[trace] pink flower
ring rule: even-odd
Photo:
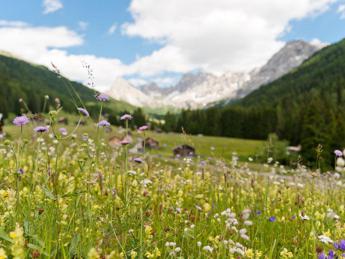
[[[102,121],[98,122],[97,126],[98,124],[98,127],[109,127],[110,125],[110,123],[109,122],[105,120],[100,120]]]
[[[121,120],[132,120],[133,119],[132,115],[128,114],[125,114],[121,116],[120,119]]]
[[[140,127],[137,129],[140,131],[145,131],[149,129],[150,128],[146,125],[144,125]]]
[[[30,122],[29,118],[25,115],[20,116],[16,117],[13,121],[13,124],[17,126],[22,126],[28,124]]]
[[[34,128],[35,133],[36,132],[43,133],[48,131],[49,130],[49,126],[38,126]]]
[[[84,108],[77,108],[78,111],[84,115],[84,116],[89,117],[89,112]]]

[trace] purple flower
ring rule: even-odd
[[[30,122],[29,118],[25,115],[21,115],[23,116],[18,116],[13,120],[13,124],[17,126],[22,126]]]
[[[48,131],[49,130],[49,126],[38,126],[34,128],[34,131],[39,133],[43,133]]]
[[[322,252],[318,254],[318,259],[327,259],[326,255]]]
[[[17,173],[21,175],[22,175],[24,174],[24,170],[21,168],[17,170]]]
[[[336,157],[341,157],[343,155],[342,151],[339,150],[335,150],[334,153]]]
[[[261,210],[257,210],[256,213],[256,215],[261,215],[262,213],[262,211]]]
[[[99,126],[97,127],[109,127],[110,125],[110,123],[109,122],[105,120],[100,120],[102,121],[99,121],[97,125]]]
[[[276,221],[276,217],[275,216],[271,216],[269,219],[270,222],[275,222]]]
[[[89,112],[84,108],[79,108],[81,107],[77,108],[78,111],[84,115],[84,116],[89,117]]]
[[[335,258],[335,254],[333,250],[330,250],[328,254],[328,259],[334,259]]]
[[[108,95],[101,93],[97,95],[96,94],[96,99],[99,101],[105,102],[109,100],[110,99]]]
[[[59,128],[59,132],[64,136],[66,136],[68,133],[66,129],[67,128]]]
[[[139,158],[134,158],[133,161],[137,163],[139,163],[139,164],[144,162],[143,159]]]
[[[340,242],[338,243],[335,242],[334,245],[335,248],[342,251],[345,251],[345,240],[340,240]]]
[[[128,114],[125,114],[121,116],[120,119],[121,120],[132,120],[133,119],[132,115]]]
[[[149,127],[146,125],[144,125],[138,128],[139,131],[144,131],[148,130]]]

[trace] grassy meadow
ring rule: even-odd
[[[331,258],[342,257],[345,250],[345,203],[344,178],[339,174],[314,172],[300,165],[296,168],[281,166],[273,160],[258,167],[255,156],[265,148],[265,142],[235,139],[157,133],[146,131],[132,132],[132,143],[124,142],[116,148],[110,147],[108,141],[111,136],[125,136],[129,131],[125,128],[98,126],[89,119],[86,126],[67,126],[64,131],[52,118],[49,128],[37,129],[38,124],[31,121],[21,126],[8,125],[3,129],[7,133],[0,142],[0,258],[221,258]],[[129,152],[136,140],[148,136],[158,140],[161,147],[157,150],[145,150],[142,154]],[[198,157],[176,159],[172,155],[172,148],[180,144],[189,144],[195,147]]]

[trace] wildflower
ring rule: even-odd
[[[247,226],[252,226],[253,224],[253,222],[249,220],[246,220],[246,222],[245,220],[243,224]]]
[[[199,240],[197,243],[198,248],[199,246],[200,248],[202,244]]]
[[[208,203],[204,203],[203,206],[204,211],[207,212],[211,210],[211,205]]]
[[[276,221],[276,217],[275,216],[271,216],[269,219],[270,222],[275,222]]]
[[[110,99],[108,95],[101,93],[97,95],[96,94],[96,99],[99,101],[105,102],[109,100]]]
[[[99,121],[97,125],[99,126],[97,127],[109,127],[110,125],[110,123],[109,122],[105,120],[100,120],[102,121]]]
[[[48,131],[49,130],[49,126],[38,126],[34,128],[34,131],[39,133],[43,133]]]
[[[85,116],[88,117],[90,116],[88,111],[84,108],[79,108],[81,107],[77,108],[78,111]]]
[[[146,225],[145,228],[145,233],[147,236],[151,236],[153,232],[153,230],[151,226],[150,225]]]
[[[302,220],[306,221],[310,220],[310,217],[306,215],[302,215],[302,213],[300,216]]]
[[[17,170],[17,173],[21,175],[22,175],[24,174],[24,170],[21,168]]]
[[[98,252],[95,248],[91,248],[88,253],[87,258],[90,259],[99,259],[101,258]]]
[[[21,115],[23,116],[18,116],[13,120],[13,124],[17,126],[22,126],[27,124],[31,121],[29,119],[26,115]]]
[[[125,114],[121,116],[120,119],[121,120],[132,120],[133,119],[132,115],[128,114]]]
[[[16,227],[14,231],[10,232],[10,234],[9,235],[13,242],[11,248],[11,252],[13,256],[14,259],[20,259],[25,258],[25,252],[24,248],[25,244],[23,229],[18,225],[20,224],[16,224]]]
[[[257,250],[255,251],[252,250],[254,249],[246,249],[245,254],[246,258],[257,259],[255,258],[260,258],[262,256],[262,252]]]
[[[290,250],[289,252],[286,248],[282,248],[284,249],[280,252],[280,256],[285,259],[288,258],[293,258],[293,254]]]
[[[343,239],[342,241],[341,239],[339,243],[334,243],[334,247],[339,250],[344,251],[345,251],[345,240]]]
[[[149,130],[147,129],[150,128],[146,125],[144,125],[138,128],[138,130],[142,132],[143,131]]]
[[[139,164],[144,162],[144,160],[140,158],[134,158],[133,160],[134,162],[139,163]]]
[[[203,249],[205,251],[212,253],[213,252],[213,248],[211,246],[207,245],[208,246],[204,246]]]
[[[152,253],[151,253],[147,251],[145,254],[146,257],[149,258],[156,258],[161,256],[161,254],[160,250],[156,247]]]
[[[165,245],[167,247],[175,247],[176,245],[176,243],[174,242],[166,242]]]
[[[338,150],[335,150],[334,153],[336,157],[340,157],[344,155],[343,154],[342,151]]]
[[[318,238],[321,242],[326,244],[333,243],[333,240],[328,237],[329,236],[323,235],[319,235]]]
[[[322,252],[318,254],[318,259],[327,259],[326,255]]]
[[[66,128],[59,128],[59,132],[64,136],[66,136],[68,133]]]
[[[137,257],[137,252],[133,250],[130,252],[130,255],[131,259],[133,259]]]
[[[0,259],[6,259],[7,258],[6,251],[2,248],[0,248]]]

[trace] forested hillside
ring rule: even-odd
[[[89,108],[97,110],[95,102],[95,91],[77,82],[72,82],[65,78],[60,77],[45,67],[31,64],[15,58],[0,54],[0,113],[3,113],[5,117],[10,113],[20,113],[20,106],[18,101],[21,97],[27,103],[31,111],[35,113],[42,111],[45,96],[49,95],[49,104],[54,105],[55,98],[59,98],[64,110],[68,112],[75,112],[76,110],[71,92],[71,86],[77,92],[81,99],[85,104],[89,104]],[[124,110],[132,110],[133,106],[118,101],[112,100],[107,104],[106,111],[111,112],[118,112]]]

